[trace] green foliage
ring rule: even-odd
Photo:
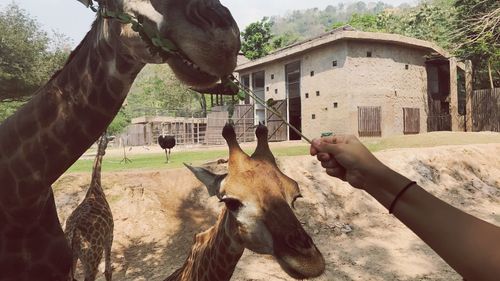
[[[352,15],[350,20],[349,20],[348,24],[357,29],[364,31],[378,31],[379,29],[378,22],[378,18],[376,15],[370,14],[358,14],[356,13]]]
[[[428,41],[432,41],[443,47],[449,47],[449,36],[451,28],[452,8],[450,4],[437,5],[425,2],[421,2],[417,7],[403,10],[384,10],[376,14],[367,13],[363,14],[353,13],[348,21],[333,24],[330,28],[336,28],[348,24],[359,30],[371,32],[380,32],[395,33]]]
[[[471,60],[475,68],[475,83],[479,88],[500,87],[500,2],[496,0],[457,0],[454,5],[456,12],[454,24],[455,31],[452,38],[453,42],[457,47],[456,54],[462,58]]]
[[[27,12],[21,9],[14,3],[7,5],[4,11],[0,11],[0,101],[5,100],[22,100],[27,98],[34,93],[35,90],[46,82],[57,69],[61,67],[67,57],[68,53],[63,44],[69,40],[63,35],[55,33],[51,39],[41,28],[37,21],[31,18]]]
[[[123,107],[122,107],[111,123],[108,127],[107,130],[108,134],[112,135],[116,135],[119,134],[124,131],[125,128],[129,125],[131,120],[126,111]]]
[[[316,8],[309,9],[301,11],[293,11],[283,16],[274,16],[269,19],[273,23],[271,29],[272,34],[280,35],[283,34],[292,34],[300,40],[316,36],[333,27],[339,27],[344,25],[349,21],[353,14],[363,15],[368,14],[374,15],[383,11],[391,6],[382,2],[372,3],[367,4],[363,2],[359,1],[358,2],[348,3],[349,4],[340,3],[336,6],[330,5],[323,10]]]
[[[241,49],[243,53],[248,59],[253,60],[262,57],[266,55],[270,52],[271,48],[271,38],[272,40],[271,28],[272,24],[266,16],[260,21],[254,22],[249,25],[241,32],[242,40],[242,45]]]
[[[1,122],[11,115],[21,106],[26,102],[18,101],[3,101],[5,102],[0,102],[0,122]]]
[[[207,103],[201,95],[191,90],[177,79],[174,74],[167,65],[147,65],[141,72],[136,79],[128,96],[126,110],[128,116],[132,118],[145,115],[170,114],[174,111],[178,114],[184,112],[199,111],[203,109],[199,106]]]
[[[274,50],[291,45],[295,43],[300,39],[298,35],[293,33],[286,33],[277,36],[273,36],[272,40],[271,41],[271,49]]]

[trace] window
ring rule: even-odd
[[[278,89],[275,89],[274,93],[275,91],[275,94],[278,94]]]
[[[332,66],[335,67],[337,66],[337,60],[335,60],[332,62]]]
[[[309,98],[309,93],[305,93],[305,98]]]
[[[338,103],[336,102],[334,102],[333,105],[334,108],[338,108]]]
[[[316,119],[316,115],[314,114],[312,114],[312,119]]]
[[[372,57],[372,52],[370,51],[367,52],[367,57]]]
[[[311,71],[310,74],[311,77],[314,76],[315,72],[314,74],[314,71]]]
[[[274,79],[274,74],[271,74],[271,79]]]
[[[409,65],[407,63],[405,66],[406,71],[407,70],[409,69]]]
[[[266,87],[266,91],[269,91],[269,87]]]
[[[320,96],[320,91],[316,91],[316,96]]]

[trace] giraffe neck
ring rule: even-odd
[[[136,61],[129,55],[114,49],[121,44],[111,42],[121,40],[108,31],[111,26],[119,23],[98,19],[93,25],[91,30],[82,42],[71,55],[63,69],[53,76],[51,80],[37,92],[31,101],[0,125],[0,182],[5,183],[0,198],[0,208],[12,210],[19,206],[33,210],[33,217],[24,213],[24,217],[32,221],[39,208],[46,202],[51,184],[82,155],[105,129],[119,110],[138,72],[143,68],[144,64]]]
[[[96,155],[93,166],[92,175],[90,186],[88,192],[87,190],[86,198],[92,196],[105,198],[104,192],[102,188],[101,181],[101,177],[102,163],[105,152],[107,145],[107,137],[105,133],[100,139],[98,143],[98,147]]]
[[[243,253],[244,248],[237,233],[237,223],[234,217],[225,208],[219,217],[215,226],[204,232],[196,235],[194,244],[190,254],[183,266],[164,281],[182,281],[186,280],[207,281],[221,281],[230,280],[238,261]]]

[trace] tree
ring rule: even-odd
[[[272,40],[271,28],[272,24],[266,16],[260,21],[254,22],[247,26],[243,32],[241,32],[242,40],[242,51],[245,56],[249,59],[253,60],[262,57],[266,55],[270,52],[271,48],[271,38]]]
[[[21,9],[14,3],[9,5],[2,11],[0,11],[0,122],[12,114],[30,98],[32,94],[52,76],[65,62],[69,54],[69,50],[67,45],[70,40],[64,35],[56,32],[49,37],[41,28],[37,21],[33,20],[27,12]]]
[[[122,107],[111,123],[108,127],[107,130],[108,134],[112,135],[116,135],[121,133],[130,123],[131,120],[126,111],[124,107]]]
[[[455,54],[464,59],[468,59],[472,61],[474,66],[474,81],[477,87],[500,87],[500,3],[496,0],[457,0],[455,3],[456,15],[454,23],[455,31],[452,39],[456,46]]]
[[[199,94],[191,90],[177,79],[172,71],[165,65],[147,65],[141,72],[136,79],[128,96],[126,110],[129,117],[136,117],[144,115],[154,115],[162,113],[165,114],[165,111],[171,111],[171,113],[188,113],[201,110],[198,105],[202,103],[200,100]]]
[[[61,34],[54,34],[58,42],[51,39],[40,27],[37,21],[31,18],[27,12],[21,9],[14,3],[6,7],[5,11],[0,11],[0,101],[7,100],[24,100],[33,94],[37,88],[44,84],[58,68],[60,68],[67,57],[68,51],[62,46],[62,42],[68,42],[67,38]]]
[[[271,50],[275,50],[284,47],[288,46],[295,43],[299,41],[299,37],[297,34],[288,32],[278,36],[273,36],[270,46]]]

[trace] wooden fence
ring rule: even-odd
[[[358,133],[360,137],[381,137],[381,106],[366,106],[364,107],[358,107]]]
[[[239,142],[245,142],[254,141],[254,105],[235,105],[232,118],[236,134]],[[229,120],[229,115],[226,108],[220,108],[220,111],[216,112],[212,112],[207,115],[207,127],[205,144],[212,145],[216,145],[225,144],[225,141],[222,136],[222,129]]]
[[[439,131],[451,131],[451,115],[449,114],[436,114],[434,115],[429,115],[427,118],[427,122],[428,132]]]
[[[205,139],[205,144],[210,145],[221,145],[225,143],[225,141],[222,137],[221,133],[223,128],[228,121],[228,111],[221,111],[219,112],[212,112],[207,115],[207,129]]]
[[[473,94],[472,103],[472,117],[473,131],[493,131],[500,132],[500,88],[495,88],[492,89],[475,90]]]
[[[268,139],[270,141],[287,141],[287,129],[288,129],[287,125],[283,122],[279,116],[268,110],[267,113],[267,127],[269,132]],[[277,112],[281,114],[283,118],[287,118],[287,100],[278,100],[274,106]]]
[[[255,140],[254,127],[255,129],[254,120],[254,105],[247,104],[245,105],[236,105],[234,110],[233,117],[234,125],[237,138],[239,142],[250,142]]]

